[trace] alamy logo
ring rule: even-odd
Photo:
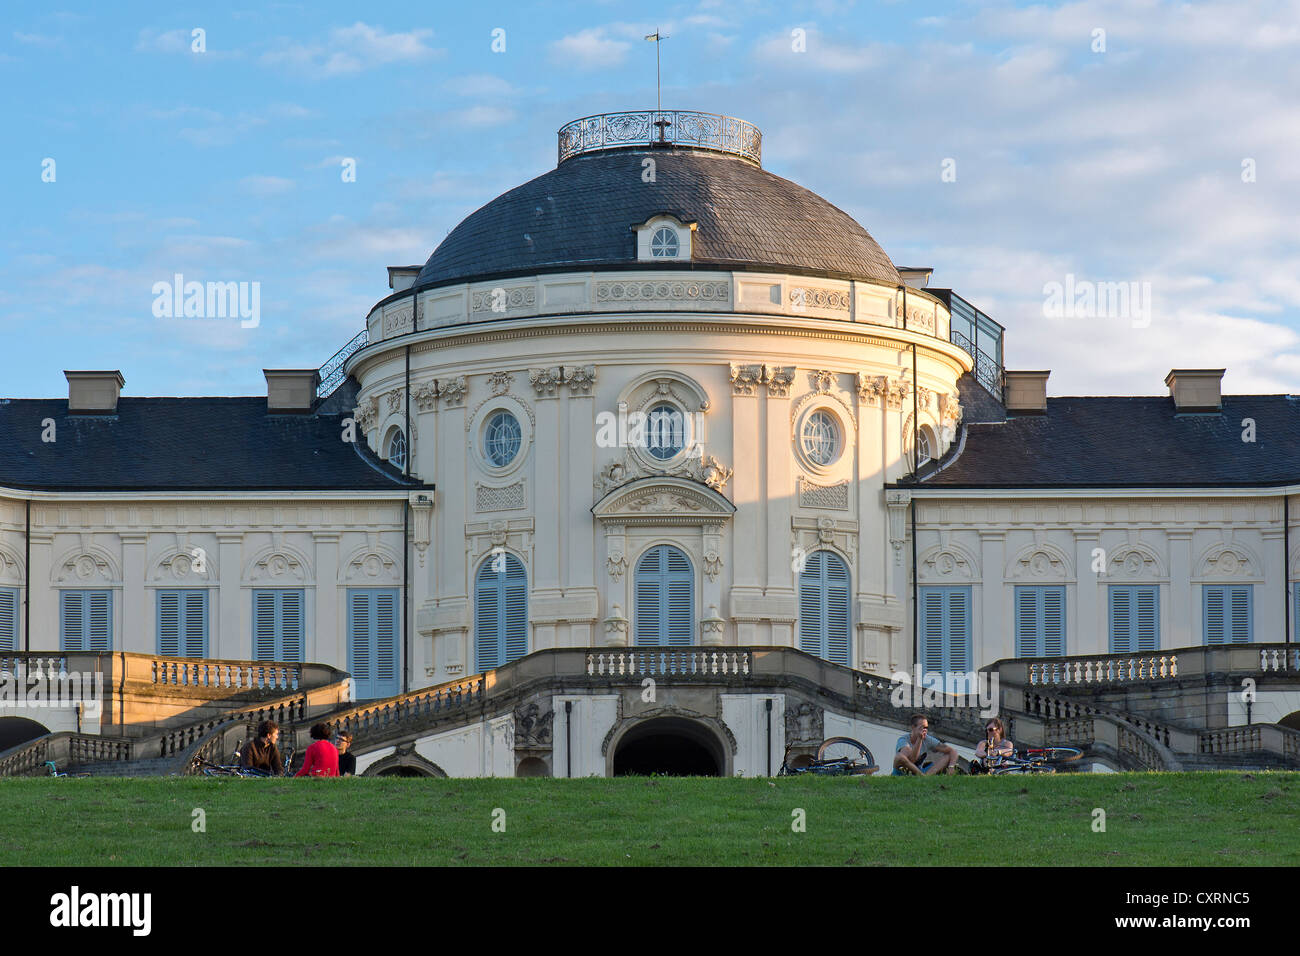
[[[68,893],[56,893],[51,898],[50,924],[54,927],[65,928],[92,927],[129,927],[135,936],[149,936],[151,929],[151,893],[82,893],[75,884]]]
[[[160,281],[153,284],[151,291],[155,297],[152,308],[153,315],[158,318],[240,318],[242,328],[257,328],[260,323],[260,282],[215,282],[186,281],[180,273],[174,275],[172,281]]]
[[[926,672],[918,665],[913,673],[917,679],[905,672],[899,671],[892,674],[891,704],[896,708],[904,708],[913,710],[940,707],[965,707],[978,708],[980,717],[987,719],[998,715],[999,675],[995,672],[968,671]]]
[[[38,665],[30,669],[20,666],[17,672],[0,671],[0,712],[7,710],[80,707],[83,714],[93,717],[99,715],[104,694],[104,675],[99,672],[86,673],[44,670]]]
[[[1152,312],[1151,282],[1095,282],[1087,280],[1076,280],[1074,273],[1066,274],[1064,283],[1052,281],[1043,286],[1043,314],[1045,318],[1108,318],[1131,319],[1133,328],[1146,328],[1151,324]]]

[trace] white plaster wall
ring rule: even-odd
[[[1255,723],[1276,723],[1289,715],[1300,711],[1300,690],[1292,691],[1256,691],[1256,698],[1251,708],[1251,721]],[[1247,721],[1246,704],[1240,691],[1226,694],[1227,704],[1228,726],[1246,725]]]
[[[784,756],[785,740],[785,695],[774,695],[719,694],[722,720],[735,736],[738,750],[734,756],[734,775],[751,777],[768,775],[768,756],[771,761],[771,774],[775,775],[779,770]],[[771,748],[767,747],[767,718],[766,703],[772,700],[771,723]]]
[[[602,743],[618,717],[618,695],[600,695],[596,696],[552,696],[552,705],[555,716],[553,723],[553,735],[552,776],[562,778],[568,776],[568,725],[572,718],[571,734],[573,751],[572,774],[574,778],[591,776],[604,777],[606,773],[606,757],[601,752]],[[572,715],[565,713],[565,701],[573,701]]]

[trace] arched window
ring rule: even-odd
[[[928,426],[922,426],[918,432],[917,457],[918,466],[923,465],[930,461],[934,456],[935,443],[932,436],[932,433]]]
[[[510,464],[521,450],[522,432],[519,421],[508,411],[503,410],[494,413],[488,421],[484,431],[484,455],[492,465],[501,468]]]
[[[527,575],[522,563],[514,555],[504,551],[494,551],[481,564],[476,577],[475,641],[476,647],[476,671],[481,672],[504,665],[527,654]]]
[[[802,439],[804,452],[811,461],[820,466],[828,466],[838,457],[840,450],[840,430],[836,419],[830,412],[818,410],[805,420],[802,431]]]
[[[810,554],[800,575],[799,588],[799,615],[800,647],[805,652],[845,666],[849,666],[849,573],[846,565],[838,555],[825,550]]]
[[[646,552],[637,563],[635,575],[635,644],[645,646],[688,646],[694,644],[694,572],[689,558],[676,547],[661,545]]]
[[[679,454],[685,446],[684,416],[680,409],[669,403],[661,403],[651,409],[646,419],[645,442],[647,451],[658,460],[667,461]]]
[[[664,226],[656,230],[651,240],[651,255],[656,258],[677,258],[679,249],[679,241],[676,230],[670,227]]]
[[[406,466],[407,452],[407,444],[405,434],[399,429],[394,429],[388,442],[387,455],[388,460],[393,466],[404,470]]]

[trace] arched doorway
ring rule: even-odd
[[[0,752],[49,734],[49,729],[37,722],[26,718],[18,717],[0,717]]]
[[[671,776],[722,776],[726,765],[722,743],[711,729],[698,721],[677,717],[663,717],[645,721],[631,727],[618,741],[613,755],[613,776],[657,774]]]
[[[1295,711],[1278,721],[1279,725],[1293,729],[1300,730],[1300,711]]]

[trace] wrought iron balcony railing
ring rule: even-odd
[[[320,380],[317,389],[317,397],[325,397],[332,393],[342,382],[344,378],[344,366],[348,358],[357,351],[368,344],[368,330],[364,329],[355,336],[322,366],[319,371]]]
[[[761,131],[752,124],[731,116],[693,111],[637,111],[593,115],[572,121],[558,131],[558,163],[580,154],[615,148],[668,145],[686,146],[732,154],[761,166]]]

